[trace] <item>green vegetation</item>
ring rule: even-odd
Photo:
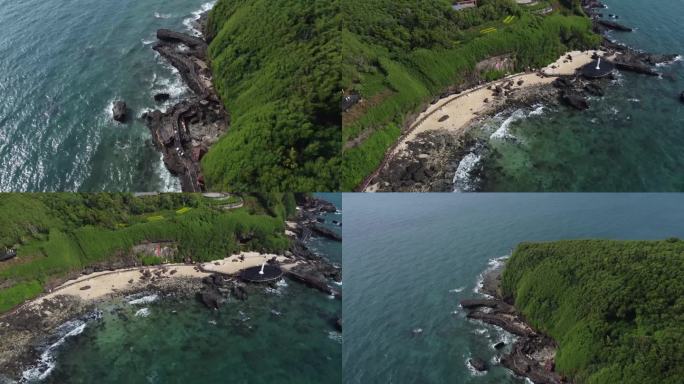
[[[258,0],[219,0],[210,14],[208,23],[209,37],[213,38],[209,48],[216,89],[231,115],[230,129],[210,150],[201,162],[209,188],[214,190],[269,191],[339,191],[340,138],[339,13],[337,1],[283,0],[276,1]]]
[[[669,239],[664,241],[613,241],[599,240],[565,241],[519,245],[508,262],[503,277],[502,286],[504,295],[512,299],[531,324],[552,336],[559,344],[555,367],[578,383],[603,384],[671,384],[680,383],[684,375],[684,251],[684,241]]]
[[[388,148],[399,139],[402,128],[416,112],[450,86],[484,78],[474,70],[477,63],[492,56],[507,55],[513,59],[516,71],[529,67],[541,67],[556,59],[567,50],[595,47],[600,38],[592,33],[590,21],[575,10],[557,4],[557,10],[549,16],[539,16],[510,0],[480,0],[479,7],[458,11],[452,10],[450,0],[378,0],[361,2],[353,0],[343,0],[342,7],[345,16],[342,33],[343,60],[342,81],[345,93],[359,93],[364,101],[343,116],[342,140],[344,144],[342,167],[342,190],[352,190],[380,164]]]
[[[241,250],[251,250],[267,252],[279,252],[288,248],[289,242],[284,233],[284,220],[295,212],[294,195],[277,193],[245,196],[245,207],[228,211],[215,208],[198,194],[161,194],[156,196],[136,197],[129,194],[0,194],[0,208],[3,213],[0,249],[14,246],[17,250],[17,258],[0,263],[0,313],[38,295],[47,285],[89,266],[127,256],[134,245],[147,241],[175,241],[178,245],[178,252],[173,261],[181,261],[189,258],[196,261],[208,261],[221,258]],[[145,265],[159,264],[160,258],[140,254],[140,262]]]

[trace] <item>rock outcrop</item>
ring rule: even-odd
[[[178,70],[183,80],[193,92],[193,96],[176,104],[165,112],[156,110],[142,116],[150,129],[155,147],[162,153],[164,164],[171,173],[180,178],[182,190],[188,192],[199,192],[204,190],[204,179],[201,173],[200,161],[202,157],[227,129],[229,122],[229,116],[213,88],[211,71],[207,61],[207,44],[202,38],[160,28],[157,32],[158,41],[153,48],[173,66]],[[154,97],[159,102],[168,99],[169,94],[159,94]]]
[[[120,122],[125,122],[127,117],[127,106],[125,102],[121,100],[118,100],[113,103],[112,111],[113,117],[114,120]]]

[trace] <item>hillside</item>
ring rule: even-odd
[[[213,190],[270,191],[335,191],[339,189],[340,120],[339,107],[340,96],[339,73],[340,52],[339,43],[339,13],[337,1],[282,0],[278,1],[254,0],[219,0],[210,14],[208,23],[209,53],[211,59],[215,86],[231,117],[230,129],[209,151],[202,161],[202,168],[209,188]]]
[[[663,241],[609,241],[603,240],[563,241],[547,243],[525,243],[518,246],[507,263],[502,282],[503,294],[512,299],[529,323],[553,337],[559,345],[556,361],[556,370],[572,378],[577,383],[607,384],[630,383],[648,383],[671,384],[680,383],[684,373],[684,273],[684,241],[672,239]]]
[[[512,0],[479,0],[479,7],[454,11],[450,0],[376,0],[368,2],[344,0],[342,4],[344,19],[342,35],[343,58],[342,82],[345,95],[359,99],[358,103],[348,106],[343,114],[342,139],[343,143],[342,190],[353,190],[380,164],[386,152],[399,138],[407,122],[426,105],[451,87],[476,84],[481,80],[490,81],[527,68],[539,68],[555,60],[565,51],[598,46],[599,38],[591,32],[591,24],[574,2],[540,1],[534,6],[519,6]],[[476,70],[477,63],[495,56],[507,57],[512,64],[507,68],[487,68]],[[550,6],[554,12],[543,13]]]
[[[170,262],[191,259],[195,261],[207,261],[222,258],[239,250],[250,250],[276,252],[285,250],[290,244],[284,233],[284,219],[294,213],[295,202],[293,194],[278,194],[239,196],[245,205],[241,208],[226,210],[217,201],[194,194],[162,194],[154,196],[136,197],[129,194],[6,194],[0,195],[0,208],[3,214],[0,224],[0,251],[10,248],[17,249],[17,257],[0,263],[0,314],[29,299],[34,298],[55,282],[94,265],[108,266],[159,263],[160,258],[142,254],[131,254],[132,246],[147,241],[171,241],[176,243],[178,252]]]

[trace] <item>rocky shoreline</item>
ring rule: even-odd
[[[489,296],[489,298],[469,299],[460,301],[460,306],[467,311],[467,318],[484,322],[501,328],[517,336],[517,340],[512,344],[510,353],[501,356],[500,364],[514,372],[518,376],[527,378],[537,384],[554,384],[569,383],[567,378],[555,371],[555,357],[557,345],[553,339],[536,330],[528,324],[512,303],[508,302],[502,297],[500,287],[500,278],[503,271],[503,266],[488,271],[484,274],[481,292]],[[486,364],[478,364],[483,361],[475,357],[470,363],[476,370],[483,371],[487,369]],[[502,341],[494,347],[498,350],[505,346]]]
[[[461,132],[451,132],[447,130],[435,130],[421,133],[413,140],[408,142],[404,150],[393,156],[391,148],[377,171],[363,182],[363,187],[373,183],[377,192],[452,192],[456,190],[467,192],[481,191],[487,177],[482,162],[468,161],[488,155],[495,156],[486,140],[476,136],[472,131],[484,120],[502,112],[512,112],[520,108],[529,109],[539,104],[550,105],[564,105],[581,111],[589,108],[588,96],[603,96],[610,76],[603,78],[586,78],[579,70],[573,76],[560,76],[551,84],[518,89],[512,89],[511,81],[505,79],[494,82],[487,88],[493,90],[485,109]],[[627,31],[632,29],[615,22],[603,20],[600,11],[604,6],[598,0],[584,0],[581,5],[592,20],[594,32],[603,36],[601,48],[605,53],[602,59],[614,65],[617,70],[652,76],[662,76],[654,67],[658,64],[672,62],[678,56],[674,54],[655,54],[642,52],[610,40],[606,35],[607,30]],[[467,82],[449,89],[431,103],[477,86],[478,82],[474,77]],[[466,186],[458,185],[456,175],[465,172],[470,183]],[[405,129],[416,124],[416,117],[405,125]],[[462,162],[469,167],[460,167]],[[566,57],[569,62],[573,57]]]
[[[184,192],[200,192],[205,190],[204,178],[201,172],[200,161],[210,147],[227,131],[230,120],[229,115],[213,87],[210,61],[208,57],[208,39],[160,28],[157,32],[157,41],[153,48],[176,69],[193,94],[189,97],[177,103],[164,112],[157,110],[146,112],[142,116],[151,132],[154,145],[162,154],[164,164],[171,174],[180,178],[181,187]],[[206,15],[200,18],[198,27],[206,37]],[[159,101],[168,98],[168,94],[157,94],[154,99]]]
[[[82,276],[98,272],[114,271],[134,267],[140,267],[138,279],[129,289],[118,290],[98,299],[85,301],[74,296],[58,295],[43,300],[26,303],[13,311],[0,316],[0,383],[13,383],[12,379],[20,378],[23,372],[36,364],[44,350],[64,335],[57,332],[61,326],[70,321],[90,322],[99,318],[98,313],[103,306],[131,295],[154,294],[164,298],[187,299],[194,298],[212,310],[227,304],[229,297],[238,300],[247,300],[251,293],[261,289],[259,285],[243,282],[239,276],[214,273],[202,278],[173,276],[175,272],[173,265],[163,265],[151,267],[141,267],[138,260],[132,255],[122,255],[116,259],[89,267],[62,280],[49,285],[49,290]],[[284,276],[338,299],[342,297],[341,291],[330,285],[329,281],[342,282],[341,267],[314,253],[306,245],[309,236],[315,236],[311,228],[318,223],[317,217],[322,213],[337,211],[333,204],[306,195],[300,202],[291,240],[290,250],[285,252],[286,264],[297,263],[293,268],[284,268]],[[336,330],[341,328],[341,315],[330,323]],[[195,265],[196,271],[201,271],[201,266]],[[275,288],[275,282],[268,284]],[[268,263],[278,263],[273,259]]]

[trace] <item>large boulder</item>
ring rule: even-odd
[[[163,102],[169,100],[170,96],[170,94],[168,93],[162,92],[154,95],[154,100],[157,102]]]
[[[570,91],[563,92],[561,99],[564,103],[578,110],[582,111],[588,109],[589,105],[585,97],[578,93]]]
[[[477,358],[472,358],[470,359],[469,360],[469,364],[476,370],[481,372],[487,370],[487,364],[483,359]]]
[[[217,309],[220,307],[221,299],[221,295],[217,290],[213,289],[206,289],[199,293],[198,296],[199,301],[203,303],[207,308],[212,309]]]
[[[247,299],[247,293],[244,287],[237,285],[232,287],[232,292],[231,290],[233,296],[237,299],[243,301]]]
[[[584,90],[588,93],[595,96],[604,96],[604,91],[602,87],[594,83],[587,83],[589,84],[585,85]]]
[[[114,120],[120,122],[125,122],[127,114],[127,106],[125,102],[121,100],[119,100],[114,102],[112,110]]]

